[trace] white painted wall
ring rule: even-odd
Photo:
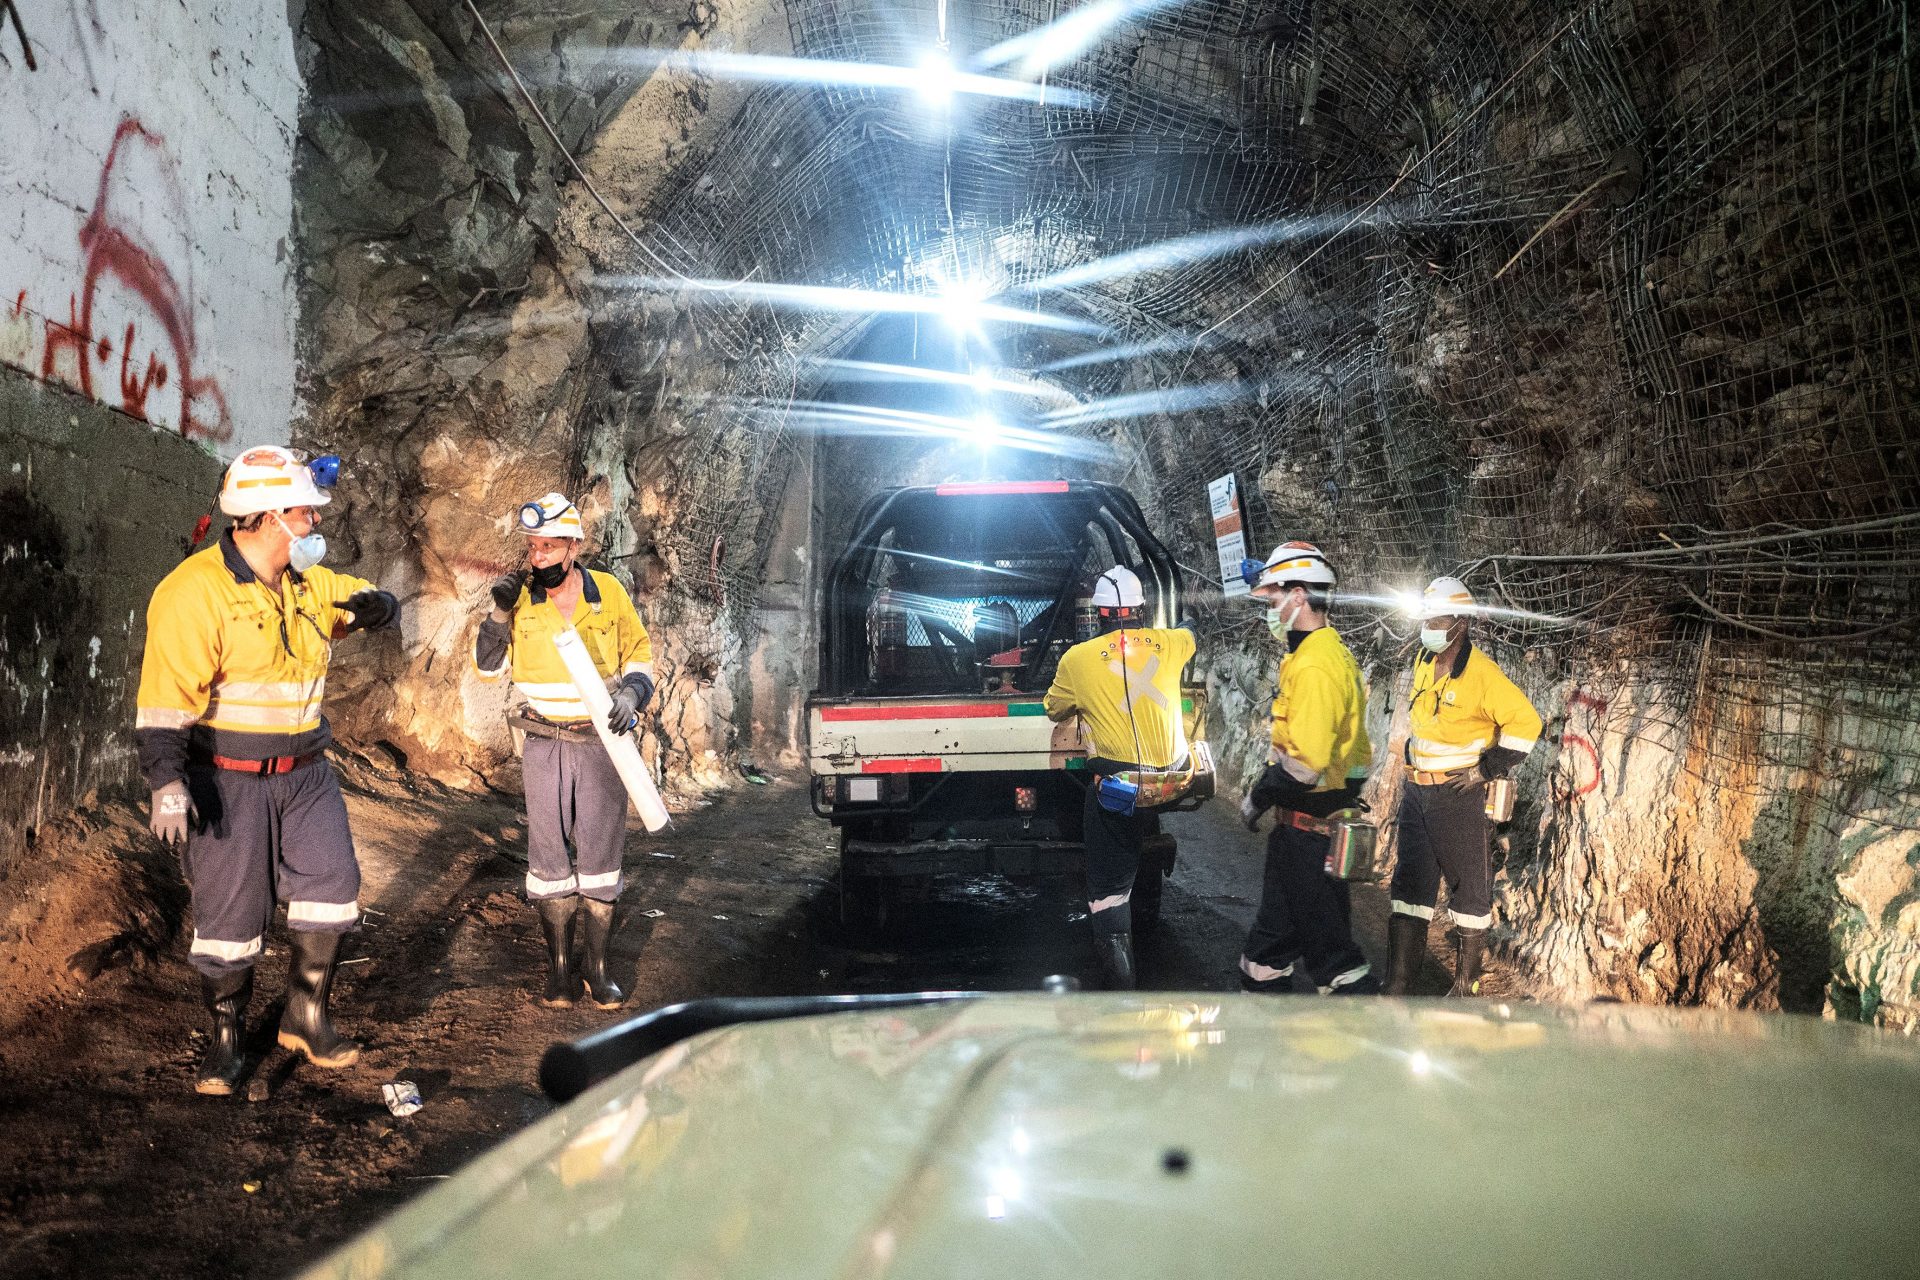
[[[258,0],[0,0],[0,361],[233,455],[242,446],[288,439],[295,383],[291,181],[300,87],[286,5]]]

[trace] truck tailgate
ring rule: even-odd
[[[1076,721],[1057,725],[1047,719],[1039,698],[892,698],[810,703],[809,708],[809,751],[811,771],[817,775],[844,773],[1040,770],[1076,767],[1085,758]]]
[[[810,700],[808,745],[810,769],[816,775],[875,773],[1022,771],[1082,768],[1087,755],[1077,718],[1058,725],[1046,719],[1040,697],[943,697]],[[1204,698],[1191,689],[1183,700],[1190,738],[1197,738]]]

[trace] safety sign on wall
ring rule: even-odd
[[[1240,574],[1241,563],[1247,556],[1244,519],[1236,477],[1230,473],[1209,482],[1208,490],[1219,564],[1221,586],[1225,597],[1234,598],[1248,595],[1250,590]]]

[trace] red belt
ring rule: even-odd
[[[320,758],[323,752],[315,751],[303,755],[274,757],[261,760],[234,759],[216,755],[212,756],[212,764],[221,769],[266,776],[288,773]]]

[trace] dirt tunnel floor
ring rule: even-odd
[[[549,1109],[534,1083],[539,1056],[552,1041],[586,1032],[622,1015],[592,1009],[544,1010],[531,999],[545,959],[535,920],[520,898],[522,830],[518,808],[499,799],[417,794],[391,778],[348,796],[365,875],[366,926],[348,941],[333,1004],[338,1024],[368,1045],[359,1065],[338,1073],[302,1066],[277,1081],[267,1102],[196,1097],[190,1087],[205,1022],[181,938],[153,962],[108,971],[87,987],[35,1003],[0,1042],[0,1276],[279,1277],[289,1274]],[[633,831],[616,957],[634,1011],[697,996],[961,988],[1033,988],[1050,972],[1092,978],[1083,902],[1064,879],[1019,887],[991,880],[941,883],[933,900],[898,912],[884,944],[849,945],[840,926],[831,829],[809,813],[803,788],[791,781],[726,793],[658,838]],[[1258,847],[1222,803],[1168,822],[1181,844],[1161,934],[1140,946],[1141,985],[1162,990],[1234,990],[1236,958],[1260,891]],[[274,926],[249,1016],[256,1052],[269,1049],[285,972],[284,926]],[[1355,893],[1356,929],[1378,968],[1384,961],[1385,894],[1370,885]],[[425,1110],[396,1120],[381,1102],[380,1083],[400,1079],[418,1084]],[[1438,927],[1419,993],[1443,991]]]

